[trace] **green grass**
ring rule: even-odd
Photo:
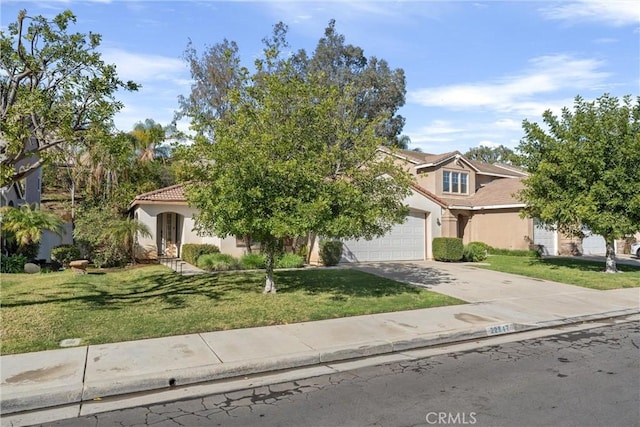
[[[516,274],[525,276],[601,290],[605,290],[635,287],[640,287],[640,267],[617,263],[617,268],[624,273],[614,274],[604,273],[604,262],[596,262],[584,260],[577,258],[542,258],[495,255],[490,255],[485,263],[489,265],[478,265],[481,267],[497,271]]]
[[[35,275],[17,274],[3,274],[1,279],[2,317],[0,336],[2,355],[58,348],[59,342],[67,338],[82,338],[82,344],[96,344],[201,332],[309,321],[349,316],[459,304],[463,301],[354,270],[342,269],[312,269],[276,272],[277,295],[262,295],[264,273],[235,272],[183,277],[162,266],[155,265],[126,270],[77,275],[69,271]]]

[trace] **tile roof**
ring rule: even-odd
[[[443,161],[458,155],[463,156],[459,151],[455,151],[439,154],[435,154],[425,153],[407,150],[399,150],[399,153],[409,159],[419,163],[420,164],[436,164]]]
[[[186,202],[186,198],[184,194],[184,189],[182,184],[175,185],[159,189],[136,196],[132,204],[133,205],[137,204],[136,202]]]
[[[518,177],[525,176],[526,172],[522,171],[518,171],[517,168],[504,165],[492,164],[480,161],[474,160],[467,160],[471,164],[481,173],[493,175],[498,175]]]
[[[480,187],[474,195],[468,198],[441,198],[450,206],[457,206],[475,208],[520,205],[525,205],[515,197],[516,193],[523,188],[522,180],[513,178],[505,178],[503,179],[497,179]]]

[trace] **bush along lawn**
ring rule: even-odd
[[[604,261],[598,262],[583,260],[578,257],[568,258],[546,258],[499,255],[490,255],[481,267],[493,270],[579,286],[593,289],[604,290],[635,287],[640,287],[640,267],[617,263],[617,267],[622,273],[612,274],[604,273]]]
[[[180,276],[164,266],[149,265],[125,270],[92,271],[82,276],[68,271],[44,274],[2,274],[1,334],[2,354],[18,353],[58,348],[61,340],[69,338],[82,338],[81,345],[106,343],[183,334],[319,320],[332,318],[460,304],[465,302],[441,294],[349,269],[306,269],[276,271],[275,276],[278,294],[263,295],[264,272],[223,272],[213,275]]]

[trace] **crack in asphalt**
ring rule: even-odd
[[[294,402],[300,399],[311,401],[316,393],[340,385],[355,387],[356,391],[365,390],[369,384],[389,386],[385,377],[400,375],[424,376],[432,388],[445,397],[450,393],[463,394],[467,390],[464,384],[453,384],[448,378],[443,361],[450,357],[459,361],[459,370],[466,369],[479,358],[482,363],[509,363],[528,358],[541,359],[545,357],[550,360],[554,358],[560,363],[546,370],[560,381],[572,375],[572,364],[605,351],[602,347],[617,349],[630,341],[634,347],[639,348],[630,335],[640,332],[640,321],[627,324],[625,333],[609,337],[602,328],[568,333],[451,353],[438,358],[430,358],[390,363],[279,384],[275,384],[194,399],[152,405],[98,414],[73,420],[73,425],[92,426],[118,425],[124,427],[145,426],[198,426],[225,425],[225,419],[241,416],[248,412],[261,418],[266,416],[265,408],[281,409],[277,405],[287,402]],[[492,400],[492,390],[486,390],[470,405],[479,412],[487,410]],[[384,426],[394,424],[383,415],[366,420],[365,425]],[[614,371],[599,369],[593,374],[604,375],[617,375]],[[66,425],[69,419],[47,425]],[[597,414],[593,414],[594,422],[599,423]]]

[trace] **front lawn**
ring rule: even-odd
[[[2,355],[58,348],[60,340],[81,337],[83,345],[105,343],[192,333],[309,321],[349,316],[432,307],[464,303],[457,299],[361,272],[347,269],[312,269],[276,272],[275,278],[278,291],[277,295],[263,295],[264,273],[240,272],[192,276],[181,276],[162,266],[154,265],[121,271],[95,272],[79,276],[69,271],[43,274],[3,274],[1,280],[2,296],[0,340]]]
[[[604,273],[604,262],[596,262],[583,260],[578,257],[568,258],[539,258],[497,255],[492,255],[484,262],[489,265],[479,265],[477,266],[492,270],[520,275],[595,289],[602,290],[636,287],[640,287],[640,267],[617,263],[617,268],[624,273],[612,274]]]

